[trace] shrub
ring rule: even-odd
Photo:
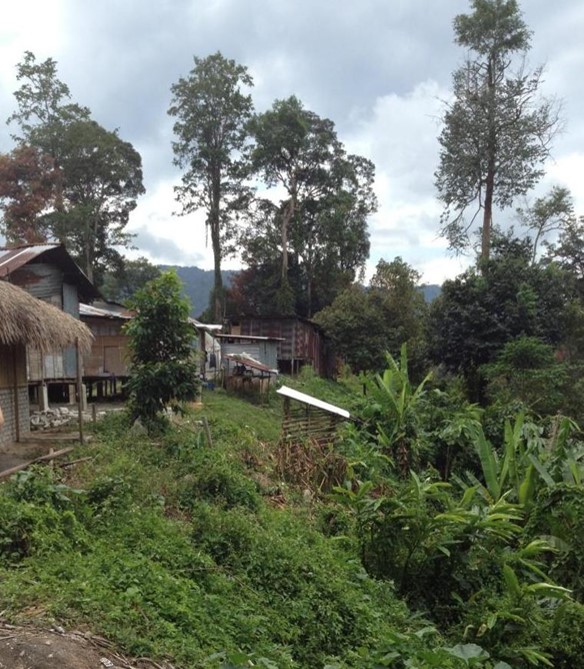
[[[175,411],[181,410],[181,402],[195,399],[199,383],[197,362],[193,348],[194,330],[188,321],[189,304],[181,295],[181,285],[177,275],[169,272],[151,281],[133,296],[130,306],[138,312],[125,328],[129,338],[131,358],[131,377],[128,385],[131,413],[134,418],[140,418],[150,432],[157,431],[168,425],[163,413],[167,407]]]

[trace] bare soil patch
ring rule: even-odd
[[[100,637],[81,632],[66,632],[58,627],[48,630],[39,630],[32,627],[21,627],[0,623],[0,669],[174,669],[170,664],[160,664],[147,658],[140,658],[133,661],[115,652],[108,641]]]

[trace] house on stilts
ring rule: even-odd
[[[75,318],[59,309],[32,296],[24,290],[6,281],[0,280],[0,412],[3,416],[0,420],[0,447],[18,441],[30,432],[28,383],[27,376],[27,351],[37,354],[51,355],[60,350],[72,347],[76,355],[87,353],[91,347],[92,336],[88,328]]]

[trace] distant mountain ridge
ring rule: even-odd
[[[209,297],[214,285],[214,270],[204,270],[194,266],[158,265],[160,271],[175,270],[183,284],[184,293],[191,303],[191,315],[195,317],[200,315],[209,305]],[[237,272],[230,270],[222,270],[222,276],[225,287],[229,287],[231,283],[231,277]]]
[[[432,302],[435,298],[439,296],[441,292],[441,286],[436,284],[425,284],[419,287],[424,296],[425,301],[428,303]]]
[[[185,296],[189,298],[191,305],[191,315],[196,317],[206,310],[209,305],[209,297],[214,284],[214,270],[204,270],[194,266],[158,265],[163,272],[172,269],[176,271],[183,284]],[[434,284],[421,285],[419,290],[423,293],[425,301],[429,303],[439,295],[441,291],[441,286]],[[232,270],[222,270],[223,283],[226,287],[230,286],[232,276],[237,272]]]

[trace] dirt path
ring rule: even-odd
[[[111,645],[105,639],[80,632],[66,632],[58,627],[44,632],[31,627],[17,627],[0,622],[0,669],[174,669],[170,664],[160,664],[144,657],[133,662],[113,650]]]

